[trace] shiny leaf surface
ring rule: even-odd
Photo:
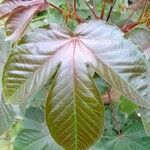
[[[46,105],[46,120],[49,130],[56,141],[66,149],[83,150],[91,146],[102,135],[104,122],[104,110],[102,101],[99,93],[89,71],[91,67],[105,80],[112,86],[119,90],[124,95],[125,95],[139,105],[146,107],[150,106],[149,98],[150,96],[149,90],[150,88],[147,82],[147,61],[144,55],[132,41],[124,37],[123,33],[116,27],[102,21],[95,21],[79,25],[73,33],[68,29],[62,26],[55,25],[51,25],[49,29],[37,29],[26,35],[10,56],[4,70],[3,79],[3,85],[4,93],[8,101],[17,103],[28,98],[36,92],[50,79],[51,83],[50,90]]]

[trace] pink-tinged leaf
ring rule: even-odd
[[[34,14],[47,8],[48,6],[48,4],[46,0],[30,0],[26,1],[20,0],[7,0],[0,4],[0,18],[3,18],[8,16],[6,23],[6,33],[8,37],[7,40],[16,41],[20,39],[24,33],[27,27],[32,19]]]
[[[11,14],[8,18],[8,19],[5,26],[6,28],[6,33],[8,37],[8,38],[5,39],[7,40],[15,41],[18,40],[21,36],[22,38],[22,36],[27,28],[27,27],[29,24],[38,8],[38,6],[33,6],[35,7],[20,7],[12,13]]]
[[[120,29],[115,26],[102,21],[94,21],[79,25],[73,33],[68,29],[62,26],[53,25],[48,29],[37,29],[27,34],[11,54],[4,69],[3,78],[3,91],[7,101],[17,103],[25,100],[35,93],[50,79],[51,81],[49,95],[46,104],[46,120],[49,130],[56,141],[66,149],[71,150],[83,150],[87,149],[101,137],[103,131],[104,121],[104,109],[102,100],[90,73],[89,68],[94,70],[105,80],[124,95],[139,105],[146,107],[150,107],[150,87],[147,74],[147,61],[143,53],[139,51],[138,47],[129,39],[125,38],[124,33]]]
[[[28,5],[27,2],[25,2],[21,0],[6,0],[0,4],[0,19],[8,16],[13,10],[19,6],[27,6]]]

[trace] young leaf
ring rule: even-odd
[[[120,30],[116,27],[102,21],[94,21],[79,25],[74,33],[71,32],[64,27],[55,25],[50,27],[50,29],[37,29],[30,33],[20,42],[20,46],[16,47],[9,58],[4,70],[3,79],[3,85],[4,93],[8,101],[13,102],[16,100],[21,101],[25,100],[36,92],[46,83],[50,77],[52,81],[49,96],[46,105],[46,120],[49,128],[53,136],[57,142],[67,149],[85,149],[95,142],[102,134],[104,121],[104,110],[101,98],[89,71],[90,66],[105,80],[111,85],[138,104],[145,107],[150,107],[150,102],[149,83],[147,83],[147,61],[142,53],[139,51],[137,46],[131,41],[125,38]]]
[[[7,0],[9,1],[5,1],[1,4],[0,5],[0,18],[3,18],[8,16],[6,23],[6,33],[8,37],[7,40],[10,40],[15,41],[20,39],[18,38],[21,38],[25,31],[28,25],[32,19],[34,14],[37,12],[47,8],[48,7],[48,3],[44,0],[32,0],[28,1],[16,0]]]

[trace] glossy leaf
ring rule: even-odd
[[[137,28],[133,30],[129,33],[126,35],[128,36],[136,43],[140,46],[141,50],[144,52],[148,59],[150,56],[150,30],[142,28]]]
[[[7,40],[10,40],[15,41],[20,39],[23,35],[28,25],[32,19],[34,14],[37,13],[37,12],[47,8],[48,7],[48,3],[44,0],[37,0],[39,1],[32,0],[28,1],[16,0],[6,0],[8,1],[4,1],[1,5],[0,3],[0,16],[1,18],[9,16],[8,17],[6,23],[6,33],[8,37]]]
[[[24,101],[36,92],[51,78],[51,85],[49,94],[46,105],[46,120],[51,133],[55,140],[66,149],[86,149],[91,145],[102,135],[104,120],[104,110],[102,100],[90,73],[90,68],[92,68],[105,80],[111,85],[138,104],[145,107],[149,107],[150,105],[149,99],[150,95],[149,90],[150,88],[147,82],[147,61],[142,53],[139,51],[137,46],[131,41],[124,37],[122,32],[116,27],[102,21],[95,21],[82,24],[78,26],[74,33],[62,26],[53,25],[48,29],[37,29],[25,36],[18,47],[13,51],[5,67],[3,78],[3,85],[4,93],[8,101],[18,103],[18,101]]]

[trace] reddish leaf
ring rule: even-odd
[[[0,18],[3,18],[9,16],[6,22],[6,32],[7,36],[11,36],[6,39],[9,40],[15,41],[22,37],[22,36],[28,25],[32,19],[34,14],[38,12],[39,11],[46,9],[48,7],[48,3],[44,0],[30,0],[26,1],[20,0],[6,0],[8,1],[4,1],[0,6]]]
[[[3,78],[3,92],[8,101],[12,101],[16,103],[27,99],[36,92],[50,79],[51,79],[50,89],[46,104],[46,121],[49,129],[56,142],[63,146],[66,150],[84,150],[89,148],[102,135],[104,123],[104,109],[102,100],[100,95],[92,78],[90,70],[91,68],[112,86],[141,106],[148,107],[150,106],[150,86],[147,80],[147,61],[144,55],[132,41],[125,38],[119,28],[102,21],[96,21],[80,24],[73,33],[64,27],[60,26],[50,26],[50,29],[37,29],[27,34],[11,54],[4,69]]]

